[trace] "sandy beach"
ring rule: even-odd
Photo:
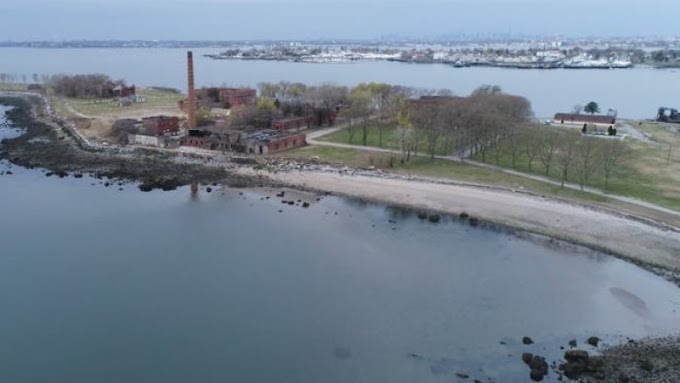
[[[479,219],[541,234],[612,253],[618,256],[674,270],[680,270],[680,233],[673,228],[653,225],[610,212],[586,206],[533,195],[490,188],[428,182],[420,180],[408,180],[360,175],[345,175],[340,173],[305,171],[294,171],[271,173],[263,171],[252,171],[275,182],[302,188],[316,190],[391,204],[458,215],[463,212]]]

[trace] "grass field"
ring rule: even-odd
[[[76,111],[85,115],[95,117],[102,115],[114,114],[124,112],[132,112],[151,109],[177,109],[177,104],[183,97],[181,94],[177,93],[146,88],[137,88],[137,94],[146,100],[141,103],[135,103],[129,106],[121,107],[113,100],[108,99],[100,100],[93,100],[70,98],[67,99],[68,104]]]
[[[666,125],[650,123],[644,123],[635,126],[652,138],[653,142],[646,143],[630,139],[624,142],[631,150],[631,154],[622,160],[610,175],[608,192],[618,195],[631,197],[680,210],[680,134],[674,132]],[[516,159],[514,170],[548,177],[559,181],[557,161],[553,161],[549,173],[545,172],[545,167],[539,158],[535,158],[530,171],[528,158],[523,154]],[[439,176],[446,175],[451,169],[447,166],[423,158],[419,158],[400,168],[405,171],[413,170],[426,175]],[[501,145],[497,161],[495,152],[487,152],[486,162],[513,170],[512,157],[508,145]],[[587,186],[605,190],[605,179],[603,166],[599,166],[590,177]],[[386,126],[383,130],[382,148],[396,147],[396,128]],[[320,139],[326,141],[350,144],[349,135],[346,130],[341,130]],[[470,179],[477,179],[485,183],[495,184],[482,169],[471,167]],[[378,147],[378,128],[373,126],[369,128],[367,146]],[[450,151],[446,149],[444,140],[440,139],[437,149],[437,155],[448,155]],[[361,131],[357,131],[351,144],[361,145]],[[419,141],[419,152],[425,152],[427,143],[424,136]],[[576,172],[571,170],[567,182],[578,183]],[[669,148],[672,143],[675,149],[671,151],[670,164],[668,160]],[[481,161],[481,155],[474,159]],[[462,176],[457,174],[458,180]]]
[[[680,152],[673,156],[669,165],[667,161],[669,145],[673,140],[680,143],[677,137],[661,125],[648,124],[642,129],[653,138],[654,142],[646,143],[630,139],[624,142],[630,149],[630,154],[621,160],[610,176],[608,192],[618,195],[631,197],[680,210]],[[550,172],[546,174],[546,169],[539,159],[534,159],[531,170],[529,170],[528,159],[524,154],[517,158],[515,170],[545,176],[558,180],[560,176],[556,161],[551,165]],[[495,153],[487,154],[486,162],[499,165],[506,168],[512,168],[512,158],[508,145],[501,145],[497,163]],[[605,176],[603,166],[598,166],[590,177],[586,185],[605,190]],[[567,181],[574,183],[578,183],[576,172],[571,170]],[[481,160],[481,156],[477,156],[476,160]]]
[[[399,141],[397,137],[397,128],[393,125],[386,125],[382,127],[382,139],[380,139],[380,128],[376,123],[372,123],[367,129],[367,137],[366,146],[389,148],[399,148]],[[319,139],[323,141],[356,145],[363,145],[362,128],[356,126],[355,130],[356,132],[351,140],[347,129],[342,129]],[[451,149],[447,148],[444,137],[439,137],[435,151],[435,155],[447,155],[451,154]],[[428,149],[428,145],[427,138],[424,133],[420,132],[417,136],[417,147],[419,153],[425,153]]]
[[[28,84],[7,83],[0,83],[0,91],[27,91],[28,88]]]
[[[308,146],[276,155],[280,157],[302,160],[308,160],[313,157],[319,157],[322,162],[341,164],[356,168],[365,168],[372,166],[400,174],[416,176],[439,178],[455,181],[505,187],[511,189],[524,190],[553,196],[599,202],[607,202],[607,198],[568,189],[560,189],[559,187],[490,169],[481,168],[477,166],[445,160],[431,160],[427,158],[416,158],[406,164],[401,164],[397,158],[386,153],[375,153],[361,150],[320,146]]]

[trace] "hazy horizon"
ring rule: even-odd
[[[73,40],[304,40],[332,39],[368,40],[394,36],[422,39],[449,36],[562,36],[567,38],[592,36],[627,37],[677,36],[676,15],[680,14],[680,3],[670,0],[590,0],[479,0],[475,1],[411,0],[377,0],[373,1],[343,0],[148,0],[141,4],[134,0],[64,0],[57,2],[46,0],[26,0],[3,6],[3,22],[0,26],[0,41]]]

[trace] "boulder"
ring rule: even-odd
[[[604,357],[600,356],[591,356],[588,361],[587,368],[588,372],[598,372],[603,370],[605,362]]]
[[[531,370],[530,374],[530,378],[532,381],[536,381],[538,382],[543,380],[545,376],[545,375],[541,370],[537,370],[533,369],[535,370]]]
[[[570,362],[576,362],[581,361],[587,363],[589,359],[589,355],[587,351],[583,350],[573,349],[575,350],[570,350],[566,351],[564,355],[564,359]]]
[[[526,337],[526,336],[522,338],[522,343],[525,345],[529,345],[534,343],[534,342],[530,337]]]
[[[592,336],[593,337],[589,337],[586,342],[590,345],[594,347],[598,347],[600,340],[598,337]]]

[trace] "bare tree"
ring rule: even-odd
[[[496,85],[494,85],[484,84],[475,89],[471,94],[471,96],[484,95],[494,95],[501,94],[502,90],[500,86]]]
[[[424,103],[414,105],[410,108],[409,117],[411,125],[415,128],[416,142],[416,149],[417,151],[418,138],[419,134],[424,134],[427,138],[428,151],[433,159],[434,158],[436,145],[438,139],[441,134],[441,128],[437,120],[439,117],[439,105],[435,103]]]
[[[576,114],[577,115],[581,113],[583,109],[583,106],[579,104],[575,104],[572,108],[572,114]]]
[[[559,143],[559,132],[553,129],[547,128],[541,133],[540,138],[541,138],[540,142],[539,159],[543,163],[545,171],[545,175],[549,177],[552,162],[555,156]]]
[[[356,89],[351,92],[349,99],[349,108],[346,110],[349,118],[348,129],[348,133],[350,136],[350,143],[352,143],[353,137],[355,132],[354,128],[358,125],[361,129],[362,133],[362,141],[363,145],[367,145],[368,137],[369,122],[371,113],[370,106],[371,99],[370,95],[367,91],[360,89]]]
[[[510,133],[507,139],[509,149],[511,156],[511,160],[512,168],[516,170],[516,163],[522,152],[523,146],[523,142],[525,138],[525,133],[520,129],[515,127]]]
[[[578,175],[580,188],[582,192],[583,190],[593,172],[599,164],[601,157],[599,151],[599,145],[600,141],[598,139],[584,136],[582,140],[580,140],[578,147],[578,154],[576,171]]]
[[[569,173],[570,168],[576,156],[576,149],[578,145],[578,141],[577,137],[571,134],[564,134],[560,140],[560,146],[556,156],[558,168],[560,174],[561,188],[563,189]]]
[[[258,84],[258,88],[260,93],[260,97],[273,99],[277,97],[277,95],[279,92],[279,84],[264,82],[262,82]]]
[[[539,128],[533,128],[528,130],[524,133],[522,137],[523,145],[523,152],[526,156],[528,161],[528,169],[531,173],[534,159],[540,154],[541,149],[541,145],[539,135]]]
[[[611,174],[614,169],[620,161],[620,160],[625,159],[630,152],[630,149],[623,142],[613,139],[605,143],[602,147],[601,156],[602,154],[602,162],[605,178],[605,190],[609,190],[609,182]]]

